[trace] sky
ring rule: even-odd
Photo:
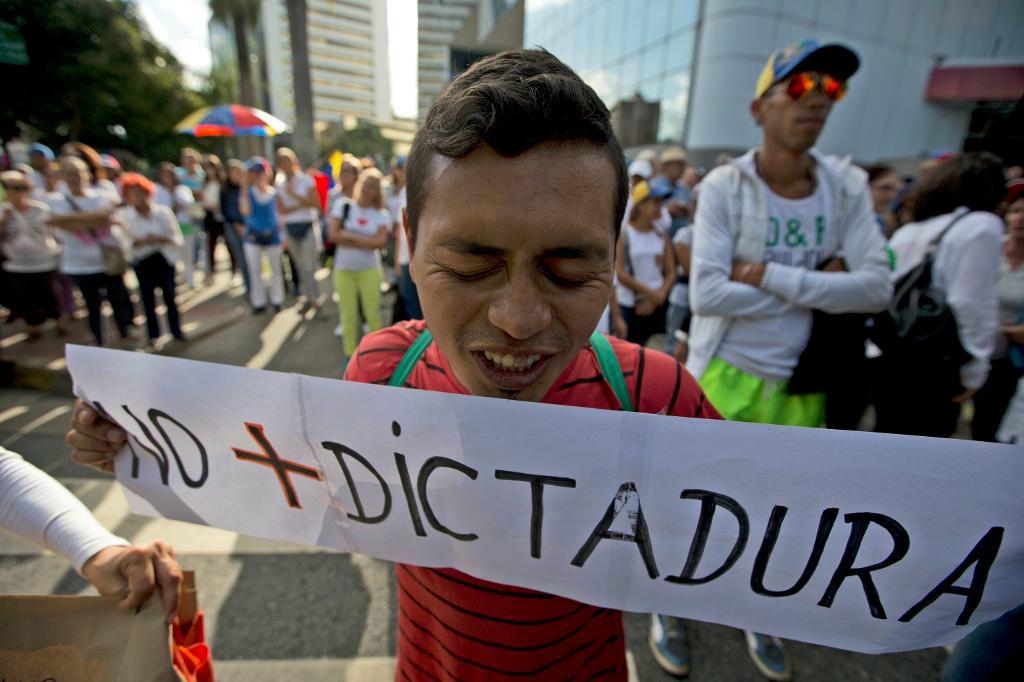
[[[198,86],[210,70],[211,62],[208,32],[210,14],[208,0],[135,0],[142,16],[156,39],[165,45],[194,76],[188,81],[189,85]],[[417,114],[417,55],[416,0],[388,0],[388,14],[389,58],[391,65],[391,97],[392,108],[396,115],[405,118],[415,118]]]
[[[211,64],[208,31],[210,13],[208,0],[135,0],[141,15],[145,20],[155,38],[166,46],[185,67],[200,77],[208,74]]]

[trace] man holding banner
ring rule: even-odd
[[[458,78],[432,108],[408,158],[408,209],[403,221],[411,247],[411,272],[421,293],[425,320],[404,323],[365,337],[341,381],[72,346],[65,354],[80,402],[68,438],[77,460],[112,472],[115,468],[133,512],[363,554],[398,563],[398,675],[410,678],[491,679],[504,676],[626,678],[621,610],[689,617],[861,652],[901,651],[950,643],[1024,602],[1024,504],[1019,493],[1024,461],[1012,446],[721,421],[690,374],[667,356],[591,333],[609,299],[614,241],[625,203],[625,167],[604,105],[566,66],[544,51],[526,50],[484,58]],[[873,256],[843,241],[843,255],[853,283]],[[739,276],[752,278],[756,268],[743,263]]]
[[[593,333],[611,294],[613,254],[627,195],[625,158],[611,128],[608,110],[593,90],[559,60],[543,50],[523,50],[481,60],[455,80],[433,107],[414,141],[407,165],[408,208],[404,221],[411,250],[410,270],[420,295],[425,320],[399,324],[366,337],[349,363],[345,379],[494,398],[691,417],[720,418],[689,374],[669,356]],[[553,595],[476,579],[458,570],[397,565],[399,618],[398,677],[486,679],[501,675],[627,679],[621,613]],[[125,435],[82,404],[68,438],[77,460],[111,471],[110,453],[122,447]],[[568,485],[555,477],[514,478],[511,472],[497,472],[529,484],[537,497],[545,486]]]

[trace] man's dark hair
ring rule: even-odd
[[[1005,185],[1001,160],[989,152],[972,152],[960,155],[941,164],[929,172],[919,183],[913,209],[914,220],[919,222],[937,216],[947,214],[962,206],[974,211],[995,212],[1005,195]]]
[[[485,143],[504,157],[512,158],[546,142],[583,142],[603,148],[614,170],[617,185],[608,189],[615,194],[615,211],[610,225],[617,237],[626,205],[628,181],[624,155],[611,127],[609,111],[594,91],[570,68],[544,49],[507,51],[478,61],[454,80],[430,108],[424,123],[415,136],[407,162],[407,211],[411,234],[414,244],[418,221],[428,195],[432,178],[431,164],[435,155],[453,158],[464,157]]]
[[[894,169],[890,166],[885,164],[871,164],[869,165],[863,166],[863,170],[868,173],[868,183],[871,184],[881,177],[894,173]]]

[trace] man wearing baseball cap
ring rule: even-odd
[[[704,181],[694,223],[690,292],[693,315],[687,366],[723,415],[732,420],[811,427],[820,426],[825,416],[825,394],[790,391],[790,379],[812,334],[812,309],[828,313],[875,312],[886,307],[892,292],[884,241],[874,222],[865,173],[845,159],[822,155],[813,148],[833,108],[843,97],[860,60],[849,47],[810,40],[781,49],[770,57],[756,82],[750,112],[762,132],[762,146],[710,172]],[[746,632],[749,653],[760,671],[771,680],[789,680],[792,667],[778,638]],[[660,640],[652,631],[652,647],[659,662],[689,666],[682,624],[663,617]],[[828,358],[828,372],[846,361],[838,356]]]

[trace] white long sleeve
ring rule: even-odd
[[[946,295],[947,302],[953,310],[961,343],[972,357],[961,369],[961,382],[966,389],[979,389],[986,381],[999,323],[997,287],[1003,224],[995,214],[974,211],[957,222],[942,239],[933,264],[933,279]],[[889,242],[897,257],[896,279],[921,262],[930,241],[939,235],[956,215],[963,215],[967,209],[959,209],[955,213],[908,225],[898,229]]]
[[[128,546],[130,542],[114,535],[101,525],[83,504],[69,491],[47,474],[26,461],[19,455],[0,447],[0,528],[28,541],[57,553],[68,561],[80,572],[84,564],[99,551],[110,546]]]
[[[736,258],[733,232],[729,225],[728,206],[723,191],[718,185],[710,184],[702,190],[694,225],[694,236],[691,254],[690,301],[694,313],[705,316],[764,316],[780,314],[790,309],[789,304],[773,293],[755,287],[730,280],[733,263]]]
[[[850,272],[824,272],[775,263],[767,265],[761,288],[777,295],[796,306],[817,309],[830,313],[865,312],[878,312],[886,308],[891,296],[890,274],[885,249],[885,241],[878,231],[866,190],[857,199],[848,216],[842,216],[846,223],[845,238],[840,248]]]

